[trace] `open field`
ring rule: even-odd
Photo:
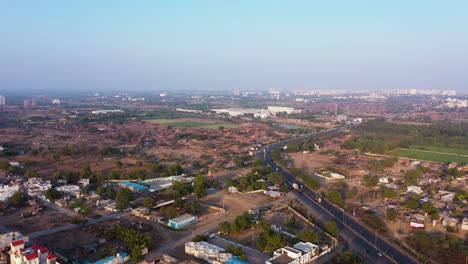
[[[442,153],[426,151],[406,149],[399,149],[395,152],[398,157],[403,157],[415,159],[425,160],[446,163],[444,162],[449,162],[468,163],[468,156],[464,156],[453,154]]]
[[[441,147],[422,145],[411,145],[409,148],[411,149],[427,151],[433,152],[446,153],[462,155],[468,155],[468,149],[454,148],[445,147]]]
[[[220,127],[221,126],[225,128],[236,128],[240,127],[239,125],[224,123],[214,123],[199,121],[190,121],[178,119],[148,119],[150,120],[145,120],[143,121],[159,124],[165,124],[175,126],[188,127],[192,127],[208,129],[216,129]]]

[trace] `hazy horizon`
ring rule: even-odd
[[[468,15],[468,1],[393,1],[389,2],[373,1],[240,1],[230,2],[214,1],[81,1],[77,2],[43,1],[1,2],[0,8],[3,12],[0,18],[0,91],[64,91],[137,90],[171,91],[178,90],[247,90],[290,89],[394,90],[403,89],[468,91]]]

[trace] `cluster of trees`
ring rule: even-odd
[[[416,251],[423,254],[427,257],[424,262],[431,259],[440,263],[445,263],[448,259],[452,263],[464,263],[466,260],[466,254],[468,251],[468,244],[464,240],[452,235],[450,235],[438,232],[428,233],[426,231],[418,230],[406,238],[406,242]]]
[[[450,124],[423,126],[390,123],[377,119],[364,123],[357,128],[359,133],[364,136],[348,139],[343,143],[343,147],[350,149],[358,149],[363,152],[386,153],[398,147],[406,148],[412,145],[419,145],[440,146],[460,148],[465,148],[468,144],[468,124]]]
[[[284,237],[280,234],[272,230],[269,223],[265,221],[260,221],[257,225],[257,227],[261,229],[262,231],[256,242],[258,248],[262,251],[270,252],[274,252],[276,250],[285,246],[286,246],[286,241]]]
[[[120,210],[124,210],[128,208],[130,204],[130,202],[134,200],[134,198],[131,190],[126,188],[119,188],[116,195],[117,201],[116,208]]]
[[[298,238],[303,241],[312,243],[317,244],[321,242],[322,238],[318,232],[316,232],[309,230],[303,230],[305,231],[301,231],[296,234],[297,238]]]
[[[344,252],[343,252],[336,256],[331,259],[329,263],[332,264],[362,264],[365,262],[364,261],[360,256],[359,254],[353,251],[349,250]]]
[[[300,169],[296,168],[292,168],[290,171],[294,176],[299,178],[303,181],[305,185],[312,189],[317,190],[321,187],[320,183],[315,179],[311,177],[306,173],[302,172]]]
[[[237,180],[228,179],[227,178],[226,183],[229,187],[232,186],[236,187],[239,191],[253,191],[257,190],[266,189],[267,185],[263,182],[257,180],[263,179],[265,174],[266,175],[272,172],[271,168],[269,167],[255,167],[248,173],[243,177],[238,178]]]
[[[382,218],[376,215],[373,211],[367,210],[360,214],[360,217],[362,221],[363,222],[370,228],[373,230],[377,230],[380,234],[385,235],[387,234],[388,230],[386,225]]]
[[[0,144],[0,146],[4,146],[4,150],[1,152],[0,153],[0,157],[5,156],[9,157],[12,156],[16,156],[20,154],[20,149],[16,144],[11,142],[6,142],[8,143]]]
[[[228,253],[230,253],[236,256],[240,259],[244,261],[246,261],[248,260],[246,255],[244,251],[243,251],[241,247],[236,247],[231,244],[230,244],[225,247],[225,251]]]
[[[222,233],[228,234],[233,233],[238,233],[252,227],[253,225],[252,220],[253,222],[253,215],[248,213],[249,212],[244,212],[244,213],[236,217],[234,221],[232,223],[226,222],[226,221],[219,224],[219,231]]]
[[[316,141],[312,139],[308,139],[301,143],[289,144],[286,149],[285,151],[288,153],[294,153],[306,151],[313,151],[315,150],[315,146],[316,144],[319,145]]]
[[[140,262],[143,258],[141,251],[145,248],[149,248],[151,245],[151,237],[147,235],[144,235],[141,231],[128,228],[122,226],[117,223],[107,234],[111,240],[114,239],[120,240],[126,243],[128,247],[130,252],[129,256],[131,261],[136,262]]]
[[[20,191],[18,191],[14,193],[10,198],[11,203],[15,206],[21,206],[25,202],[25,198],[22,192]]]
[[[339,235],[340,231],[336,223],[337,222],[332,221],[328,221],[324,223],[325,230],[330,234],[335,237]]]

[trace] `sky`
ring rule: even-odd
[[[14,1],[0,0],[0,90],[98,90],[102,89],[209,90],[324,89],[451,89],[468,92],[468,0],[394,0],[390,1],[334,0],[325,1],[305,0],[238,0],[234,1],[210,0],[125,1],[113,0],[84,0],[76,1],[46,0]]]

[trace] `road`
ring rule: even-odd
[[[90,219],[84,224],[72,224],[58,227],[46,230],[44,230],[32,233],[27,235],[31,241],[31,239],[36,239],[39,237],[56,233],[60,232],[74,229],[79,228],[85,226],[92,225],[109,220],[114,219],[120,218],[121,216],[125,216],[130,214],[130,210],[125,212],[120,212],[107,215],[101,217],[96,219]]]
[[[419,262],[399,247],[370,229],[351,215],[347,214],[344,210],[336,206],[323,197],[321,203],[316,202],[313,198],[318,196],[319,194],[304,186],[300,191],[294,191],[300,201],[304,204],[313,212],[321,218],[328,219],[332,219],[337,222],[341,232],[341,237],[348,242],[351,249],[355,250],[369,258],[372,263],[401,263],[410,264]],[[307,135],[279,142],[266,146],[256,154],[257,158],[263,159],[263,165],[269,166],[281,173],[288,179],[291,184],[295,183],[300,186],[303,184],[295,178],[292,174],[275,164],[272,155],[272,150],[282,148],[289,144],[301,142],[308,139],[318,139],[325,136],[336,135],[349,127],[342,127],[314,134]],[[378,256],[379,252],[383,253],[383,256]]]

